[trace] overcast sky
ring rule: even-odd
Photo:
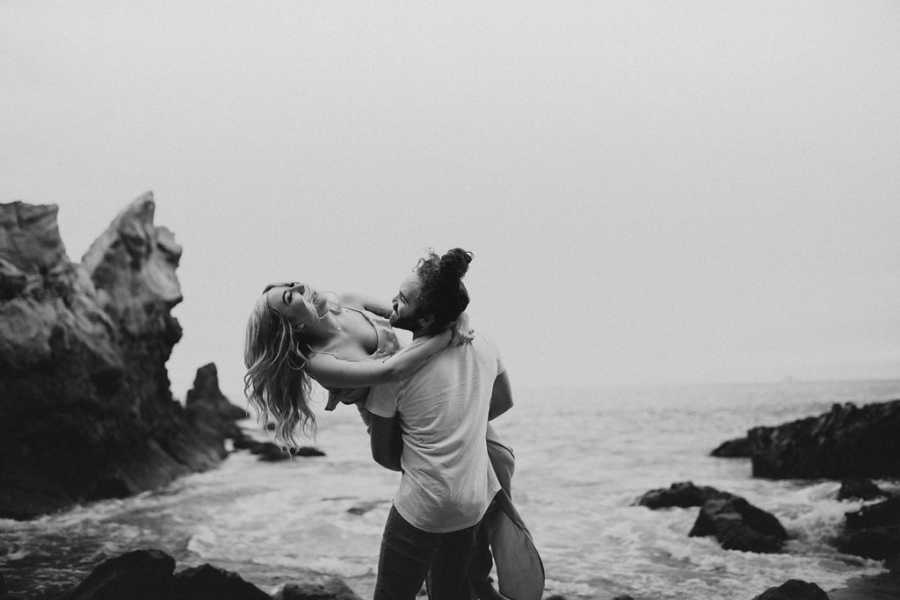
[[[96,2],[2,2],[0,6],[0,200],[59,204],[61,233],[75,261],[126,203],[148,189],[157,194],[157,223],[171,228],[185,249],[179,274],[186,300],[175,311],[185,330],[169,364],[175,394],[182,397],[199,365],[215,360],[227,391],[239,390],[244,323],[257,293],[268,280],[303,279],[324,289],[365,291],[389,298],[423,250],[462,246],[476,253],[468,278],[473,322],[498,342],[515,385],[532,385],[896,377],[900,368],[900,2],[886,1],[474,2]]]

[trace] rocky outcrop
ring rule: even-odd
[[[723,458],[750,458],[752,448],[748,437],[742,437],[726,441],[721,444],[710,453],[711,456]]]
[[[317,448],[308,446],[303,446],[295,448],[286,448],[270,442],[255,440],[249,436],[243,433],[234,438],[234,448],[240,450],[249,450],[251,454],[258,456],[259,460],[265,462],[278,462],[290,459],[292,456],[297,457],[318,457],[325,456],[325,453]]]
[[[340,579],[333,577],[322,582],[290,583],[285,585],[273,595],[273,600],[360,600],[358,596]]]
[[[870,404],[858,407],[850,403],[840,405],[836,403],[828,413],[795,421],[774,427],[757,427],[747,432],[751,447],[753,476],[769,478],[802,478],[893,477],[900,476],[900,399],[890,402]]]
[[[108,560],[97,566],[86,579],[70,592],[62,596],[62,600],[92,600],[102,598],[132,598],[136,600],[172,597],[174,592],[172,577],[176,561],[170,556],[158,550],[151,549],[130,552]]]
[[[696,486],[691,481],[672,483],[669,488],[661,488],[648,491],[637,500],[636,504],[652,509],[675,507],[686,507],[703,506],[709,499],[721,499],[736,498],[734,495],[709,486]]]
[[[871,500],[878,497],[888,495],[884,491],[879,488],[874,482],[868,479],[855,479],[847,479],[842,482],[837,494],[837,500]]]
[[[186,569],[176,574],[173,578],[173,600],[219,600],[226,598],[233,600],[271,600],[270,596],[254,585],[246,581],[236,573],[217,568],[209,564],[204,564],[197,567]]]
[[[714,535],[724,549],[766,553],[779,552],[788,537],[786,531],[775,516],[750,504],[747,500],[739,497],[708,500],[703,506],[689,534],[690,537]]]
[[[246,410],[231,403],[225,395],[220,390],[216,364],[208,363],[197,370],[192,388],[187,392],[185,406],[189,412],[194,411],[209,417],[213,416],[225,423],[232,423],[236,420],[244,419],[249,416]]]
[[[197,370],[192,388],[186,394],[185,411],[195,431],[211,438],[222,436],[235,440],[242,439],[245,435],[236,421],[246,418],[248,414],[245,410],[232,404],[220,390],[216,365],[212,363],[208,363]]]
[[[829,600],[828,595],[818,585],[800,580],[792,579],[779,586],[770,588],[758,596],[752,600]]]
[[[60,600],[111,600],[118,599],[141,600],[272,600],[271,596],[236,573],[207,564],[185,569],[175,573],[175,559],[155,548],[130,552],[105,561],[96,567],[84,581],[63,596]],[[338,578],[317,576],[308,581],[286,583],[274,597],[279,600],[360,600],[346,584]]]
[[[84,501],[122,496],[163,485],[179,475],[215,466],[224,455],[224,434],[211,428],[196,430],[187,411],[172,397],[165,363],[182,332],[170,310],[183,299],[175,272],[182,251],[170,231],[153,223],[155,204],[149,192],[130,203],[92,245],[80,264],[70,261],[58,231],[56,206],[35,206],[18,202],[0,205],[0,404],[0,517],[27,518]]]
[[[841,552],[877,559],[888,559],[900,555],[900,497],[893,497],[887,500],[861,508],[857,511],[847,513],[844,528],[835,541],[838,548]]]

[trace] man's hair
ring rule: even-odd
[[[462,281],[473,258],[472,253],[460,248],[453,248],[440,257],[432,250],[416,264],[415,270],[422,286],[418,298],[418,316],[423,317],[431,316],[434,320],[429,327],[428,334],[434,334],[444,330],[449,324],[456,320],[469,304],[469,296],[466,288]]]

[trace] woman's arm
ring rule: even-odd
[[[389,317],[392,311],[392,307],[391,303],[372,297],[363,294],[353,293],[344,293],[339,296],[340,302],[345,305],[349,305],[363,309],[385,318]]]
[[[449,330],[414,344],[383,360],[367,360],[357,361],[343,360],[327,354],[314,354],[307,363],[307,373],[326,388],[359,388],[406,378],[427,362],[432,356],[448,346],[452,336]]]

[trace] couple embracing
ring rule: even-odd
[[[458,247],[441,256],[429,252],[402,283],[391,304],[358,295],[325,293],[299,282],[268,285],[256,303],[247,328],[245,351],[245,393],[264,421],[274,420],[277,441],[294,447],[294,429],[311,430],[316,423],[308,401],[311,377],[329,390],[328,410],[341,403],[356,404],[369,427],[372,456],[380,465],[403,473],[383,533],[375,592],[376,600],[413,600],[425,580],[432,600],[540,599],[543,586],[543,568],[529,534],[510,500],[513,453],[499,440],[487,422],[512,407],[510,384],[494,344],[470,330],[464,313],[470,298],[462,281],[473,255]],[[406,328],[413,333],[413,343],[402,349],[392,327]],[[500,592],[492,588],[488,575],[495,562]]]

